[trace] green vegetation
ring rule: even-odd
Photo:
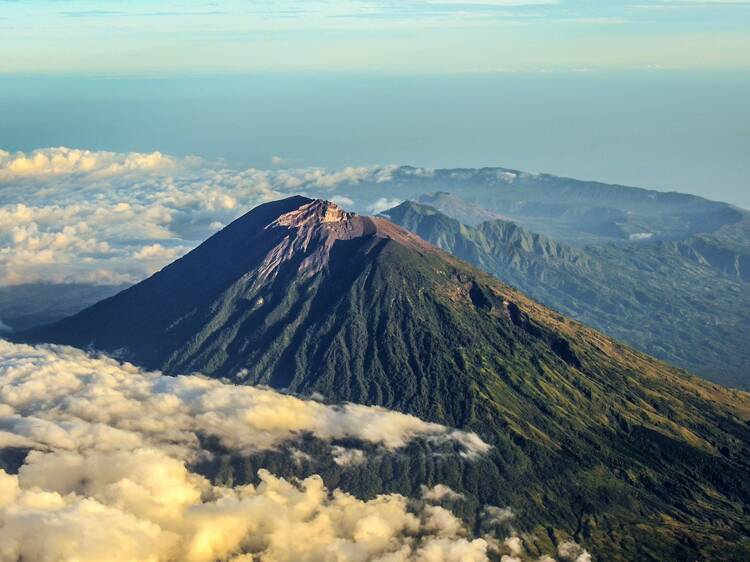
[[[542,303],[652,355],[671,362],[724,385],[750,389],[750,219],[721,229],[714,233],[676,242],[663,241],[605,245],[576,248],[524,229],[511,222],[496,220],[483,222],[474,227],[466,226],[428,206],[407,202],[386,212],[390,219],[436,245],[496,276]]]
[[[750,555],[750,396],[699,379],[624,346],[533,301],[503,283],[381,219],[347,217],[337,222],[280,223],[275,220],[310,203],[306,198],[293,198],[258,207],[155,276],[54,326],[25,334],[21,339],[89,346],[115,352],[140,364],[176,373],[197,370],[241,382],[267,384],[305,394],[320,392],[329,400],[378,404],[476,432],[494,447],[490,454],[474,462],[449,462],[413,451],[394,459],[374,460],[346,475],[337,469],[323,475],[364,496],[387,488],[412,493],[422,484],[445,483],[470,497],[462,514],[471,521],[480,505],[510,506],[532,552],[544,552],[563,537],[573,537],[601,560],[645,560],[748,559]],[[225,479],[250,479],[256,460],[228,461],[215,471]]]

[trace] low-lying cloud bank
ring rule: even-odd
[[[167,377],[66,347],[14,345],[0,340],[0,468],[0,527],[0,562],[57,560],[228,561],[370,561],[470,562],[501,558],[503,562],[525,560],[522,537],[508,536],[511,511],[489,505],[483,512],[491,531],[474,537],[445,506],[464,498],[446,486],[425,489],[417,500],[390,493],[365,502],[340,490],[329,490],[317,475],[297,482],[261,470],[259,485],[221,486],[193,470],[219,449],[242,456],[274,449],[305,456],[294,448],[294,441],[308,436],[330,443],[331,462],[348,471],[368,461],[368,450],[394,451],[419,438],[470,459],[489,451],[480,437],[385,409],[355,405],[332,406],[260,388],[235,386],[199,376]],[[219,163],[160,154],[97,152],[60,147],[19,154],[0,150],[0,285],[46,282],[133,283],[166,265],[257,204],[297,193],[330,198],[353,210],[376,212],[400,201],[391,197],[362,198],[355,186],[391,181],[396,167],[284,170],[228,170]],[[572,543],[562,544],[552,560],[587,562],[588,554]]]
[[[106,151],[92,151],[59,147],[36,150],[30,153],[21,152],[11,153],[0,149],[0,181],[7,181],[23,179],[49,178],[59,176],[88,174],[99,177],[105,177],[130,173],[167,171],[175,169],[180,165],[191,164],[198,165],[202,160],[194,157],[178,159],[167,156],[159,152],[147,153],[118,153]]]
[[[274,448],[291,439],[307,434],[322,440],[354,439],[392,449],[402,447],[415,438],[441,442],[454,441],[465,457],[472,457],[487,452],[490,448],[477,435],[455,430],[408,415],[381,408],[352,404],[334,406],[279,393],[270,389],[248,386],[237,386],[197,375],[172,377],[142,370],[106,357],[93,357],[78,349],[60,346],[21,346],[0,339],[0,447],[19,447],[40,450],[77,451],[97,450],[116,451],[152,447],[167,451],[177,458],[193,462],[202,451],[202,441],[215,439],[226,449],[247,454]]]
[[[0,460],[20,450],[29,451],[16,475],[0,469],[0,561],[100,560],[179,561],[368,561],[479,562],[494,552],[506,562],[524,559],[521,537],[472,536],[459,519],[439,504],[442,500],[461,501],[461,496],[444,486],[424,490],[420,500],[389,493],[365,502],[339,490],[329,491],[318,476],[292,482],[261,470],[259,485],[219,486],[189,469],[191,462],[208,454],[202,444],[207,437],[232,451],[250,453],[280,446],[285,441],[306,433],[325,440],[354,439],[389,449],[399,448],[413,438],[456,442],[466,455],[480,455],[489,448],[478,437],[387,410],[354,405],[335,407],[258,388],[235,386],[197,376],[167,377],[66,347],[17,345],[0,340]],[[583,562],[591,558],[571,542],[560,545],[557,559]],[[487,517],[498,520],[498,513],[512,517],[508,509],[486,509]],[[347,454],[337,447],[331,454],[353,458],[362,452]]]
[[[315,168],[295,170],[235,170],[195,157],[175,157],[158,153],[120,153],[82,150],[60,147],[37,150],[29,153],[0,151],[0,285],[17,284],[41,281],[115,284],[135,282],[163,267],[257,204],[299,193],[337,198],[351,208],[355,203],[340,186],[352,186],[365,181],[378,183],[390,180],[395,167],[361,167],[330,171]],[[362,201],[362,210],[373,210],[391,202],[384,199],[374,206]]]
[[[428,505],[415,507],[399,495],[382,496],[370,501],[361,501],[345,493],[328,491],[318,476],[294,484],[262,471],[260,485],[229,488],[211,485],[207,480],[186,470],[184,465],[156,450],[138,450],[132,453],[34,454],[16,477],[0,471],[0,560],[88,560],[199,561],[264,559],[277,561],[360,560],[430,560],[485,561],[489,543],[483,539],[468,539],[460,522],[443,507]]]

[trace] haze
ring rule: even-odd
[[[152,150],[227,159],[234,165],[268,167],[274,155],[294,166],[330,166],[393,164],[448,167],[501,166],[690,193],[749,207],[750,100],[750,1],[697,1],[465,0],[257,2],[195,2],[0,0],[0,148],[11,151],[61,145],[85,149],[146,152]]]

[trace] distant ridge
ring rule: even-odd
[[[530,231],[506,220],[488,220],[471,227],[428,206],[408,201],[383,213],[391,220],[438,246],[494,275],[543,303],[640,349],[726,385],[750,390],[750,252],[739,242],[733,244],[732,237],[750,240],[750,230],[743,236],[743,222],[709,236],[696,237],[676,242],[652,242],[577,248]],[[439,197],[448,212],[463,208],[455,194],[450,199]]]
[[[493,217],[480,217],[475,213],[493,213],[531,230],[570,244],[581,246],[641,239],[675,241],[698,235],[714,233],[723,228],[750,220],[750,213],[726,203],[687,194],[581,180],[547,174],[528,173],[513,169],[496,167],[478,168],[426,169],[403,166],[369,180],[358,181],[356,185],[340,187],[350,194],[356,193],[356,199],[361,209],[382,198],[415,201],[433,206],[471,226]],[[442,205],[440,199],[452,199],[449,205]]]

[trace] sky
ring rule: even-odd
[[[356,0],[276,0],[197,2],[59,0],[0,0],[0,72],[97,72],[111,74],[131,73],[261,71],[361,71],[435,73],[644,68],[733,68],[750,66],[750,2],[743,0]]]
[[[172,155],[224,159],[235,167],[310,166],[334,167],[398,164],[433,167],[498,166],[667,190],[684,191],[750,208],[750,52],[750,0],[466,0],[338,1],[332,0],[191,2],[47,0],[0,1],[0,149],[14,152],[61,146],[98,151],[135,152],[161,151]]]

